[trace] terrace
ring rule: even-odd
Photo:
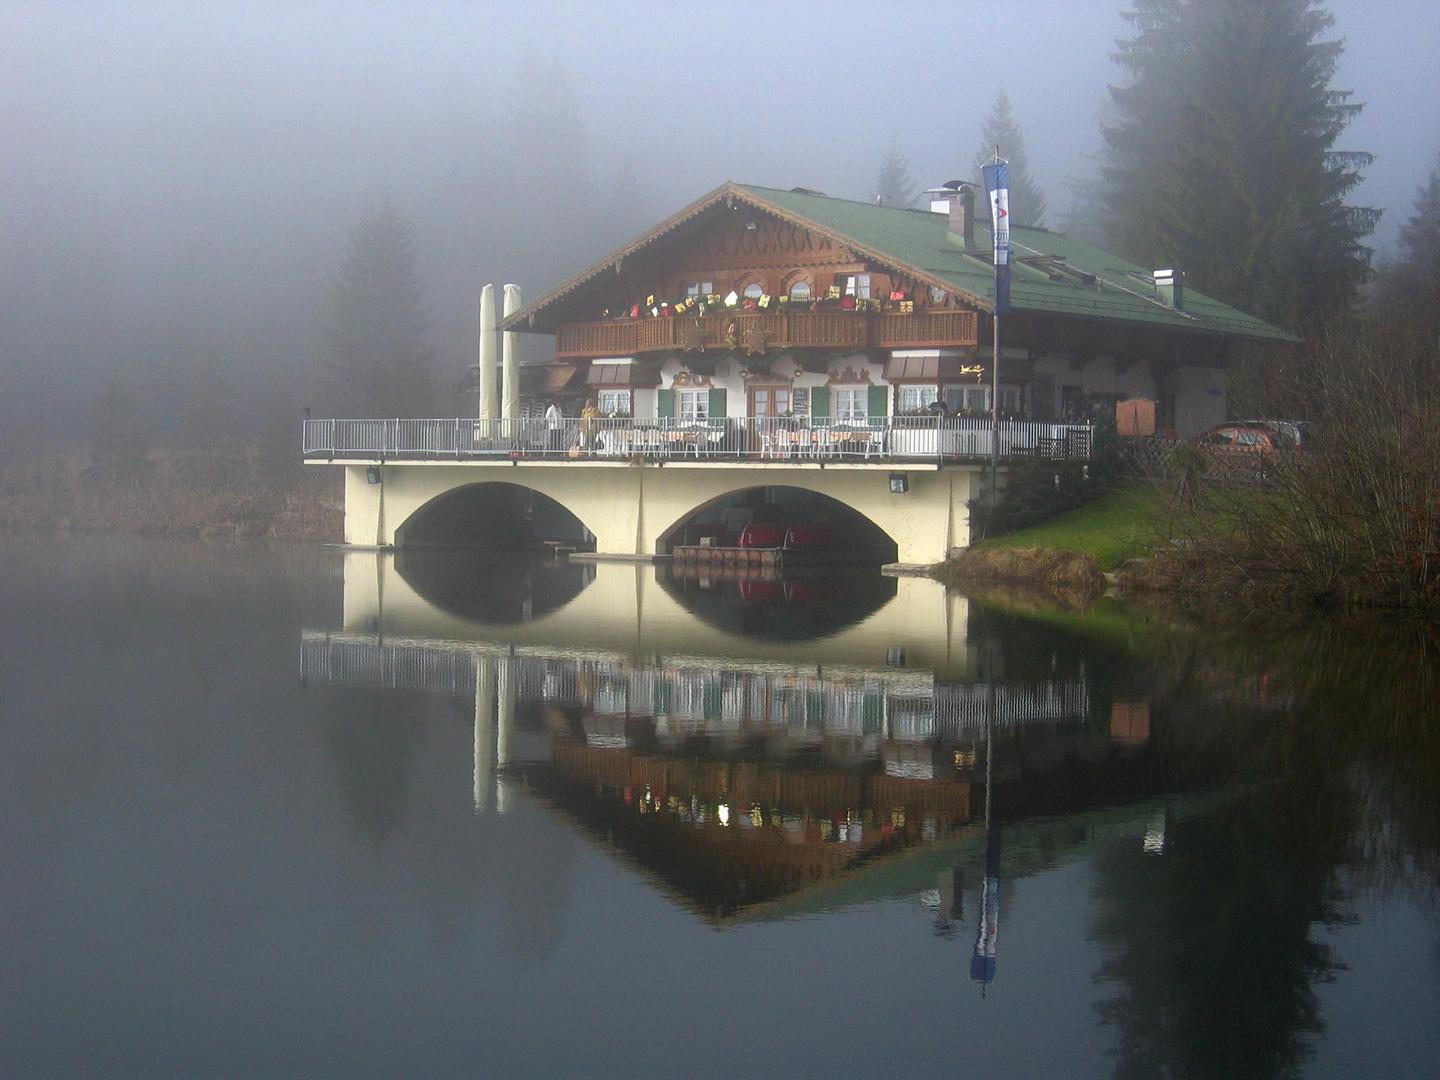
[[[690,423],[670,419],[566,418],[554,425],[539,417],[515,420],[445,419],[323,419],[304,422],[303,455],[312,460],[435,461],[452,460],[551,459],[583,462],[590,459],[723,460],[784,464],[802,462],[947,463],[988,460],[994,453],[997,433],[988,420],[932,416],[904,416],[851,421],[782,417],[716,418]],[[1088,425],[1002,421],[998,429],[999,455],[1003,459],[1089,460],[1094,430]]]

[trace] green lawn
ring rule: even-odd
[[[1062,513],[1034,526],[979,542],[975,547],[979,549],[1032,548],[1090,553],[1104,570],[1113,569],[1126,559],[1141,553],[1158,534],[1157,524],[1164,514],[1169,492],[1168,486],[1148,484],[1113,492],[1075,510]]]

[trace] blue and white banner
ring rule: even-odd
[[[983,167],[984,180],[989,195],[992,213],[993,253],[995,272],[995,302],[994,315],[999,316],[1009,314],[1011,310],[1010,293],[1010,269],[1009,264],[1010,242],[1007,163],[1002,161]]]

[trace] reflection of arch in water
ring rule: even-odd
[[[788,485],[738,486],[691,509],[662,533],[656,548],[665,553],[677,545],[697,542],[702,535],[714,536],[716,544],[735,545],[745,524],[810,527],[810,541],[819,543],[823,550],[793,553],[795,557],[804,554],[829,562],[881,564],[897,560],[897,542],[876,521],[838,499],[813,489]]]
[[[503,550],[534,550],[548,540],[584,546],[592,534],[574,513],[553,498],[530,487],[507,482],[489,481],[450,489],[433,498],[413,512],[395,531],[395,545],[400,548],[421,546]]]
[[[595,577],[594,566],[559,562],[543,556],[525,556],[512,553],[478,551],[402,549],[395,554],[395,570],[417,595],[447,614],[489,625],[511,625],[527,622],[561,608],[575,598]]]
[[[777,641],[802,641],[828,637],[865,620],[897,595],[897,581],[873,570],[855,567],[833,568],[803,568],[769,580],[706,579],[680,564],[660,569],[659,582],[681,605],[708,624],[733,635]]]

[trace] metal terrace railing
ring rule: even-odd
[[[996,433],[986,420],[928,416],[904,416],[852,421],[796,418],[738,418],[685,420],[613,418],[565,419],[553,424],[540,417],[515,420],[439,419],[313,419],[304,423],[303,450],[307,459],[416,460],[635,458],[660,459],[726,459],[791,463],[798,461],[856,460],[936,462],[989,459]],[[1093,429],[1088,425],[1003,421],[999,427],[999,454],[1005,459],[1087,460],[1091,453]]]
[[[925,742],[937,738],[982,739],[988,721],[1000,729],[1084,722],[1090,712],[1089,686],[1083,678],[996,684],[938,682],[928,670],[840,669],[821,677],[812,669],[775,667],[753,669],[729,668],[700,657],[672,658],[643,668],[628,660],[552,655],[511,655],[507,648],[412,639],[396,642],[367,636],[304,631],[299,664],[306,683],[415,690],[454,695],[474,694],[479,664],[506,665],[518,699],[578,707],[598,715],[664,717],[667,730],[719,734],[748,726],[809,728],[833,734],[865,735],[883,730],[900,741]]]

